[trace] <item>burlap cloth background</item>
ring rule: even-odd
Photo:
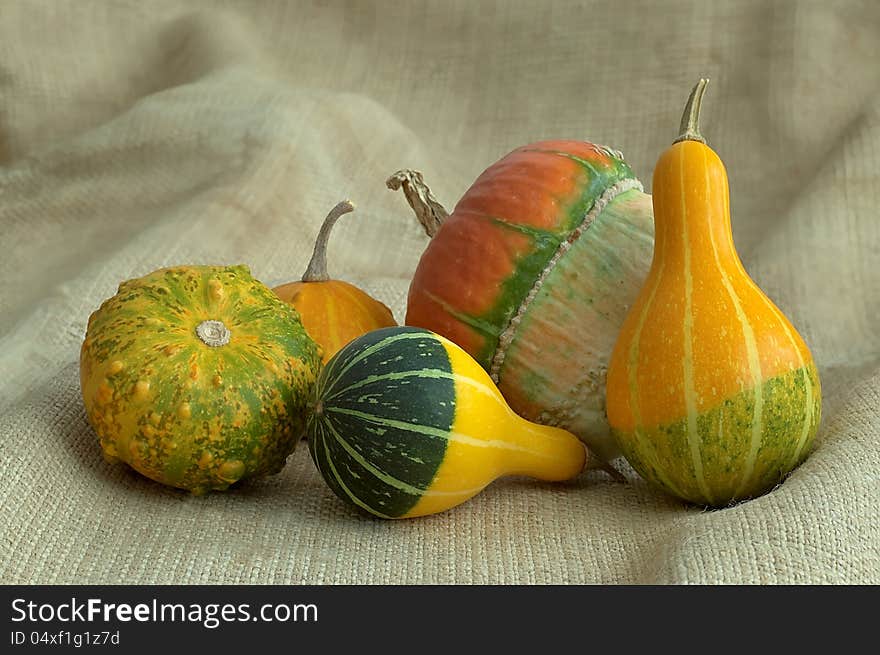
[[[875,2],[640,2],[600,3],[386,2],[196,3],[0,0],[0,411],[0,582],[280,583],[524,583],[629,582],[880,583],[880,219],[880,6]],[[300,276],[321,219],[334,202],[350,196],[359,212],[340,222],[330,248],[330,272],[361,285],[391,306],[402,321],[408,280],[427,241],[401,196],[384,189],[384,177],[402,166],[418,167],[450,208],[484,168],[517,145],[550,136],[591,140],[621,149],[649,189],[655,157],[674,137],[686,93],[701,74],[713,78],[704,111],[704,131],[729,168],[735,237],[748,270],[805,335],[820,366],[825,398],[823,423],[814,455],[770,495],[724,511],[701,512],[654,493],[629,470],[630,484],[614,483],[600,473],[558,487],[515,479],[496,483],[472,502],[439,516],[404,523],[361,519],[330,494],[301,446],[281,475],[236,491],[197,498],[169,490],[103,460],[80,403],[77,360],[88,314],[125,279],[176,263],[247,263],[267,283]]]

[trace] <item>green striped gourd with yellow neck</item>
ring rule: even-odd
[[[499,476],[519,474],[549,481],[567,480],[579,474],[591,458],[585,446],[573,434],[561,429],[528,422],[510,409],[488,375],[472,357],[450,340],[422,328],[391,327],[372,331],[346,344],[323,369],[317,382],[314,406],[307,427],[310,451],[320,473],[334,493],[355,508],[381,518],[409,518],[441,512],[469,500]]]
[[[808,455],[820,420],[821,402],[819,377],[811,353],[795,328],[747,274],[735,249],[730,224],[728,179],[724,165],[699,132],[699,116],[706,80],[699,81],[685,108],[680,137],[661,155],[654,171],[652,195],[656,230],[654,255],[648,277],[625,321],[613,351],[608,374],[607,407],[612,433],[631,464],[644,478],[677,497],[703,506],[722,506],[764,493],[776,485]]]

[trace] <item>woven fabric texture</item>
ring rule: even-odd
[[[628,2],[356,1],[236,2],[7,0],[0,7],[0,431],[0,583],[880,583],[880,206],[880,6],[875,2]],[[79,398],[78,358],[88,316],[122,281],[170,264],[244,263],[267,284],[295,279],[302,273],[322,217],[339,199],[352,198],[359,210],[336,227],[328,252],[331,274],[359,285],[390,306],[402,322],[409,279],[428,241],[401,195],[385,189],[384,178],[401,167],[417,168],[450,208],[483,169],[518,145],[545,138],[581,138],[621,149],[649,192],[653,165],[676,134],[685,95],[701,75],[713,79],[704,106],[703,130],[729,169],[735,242],[750,274],[791,319],[814,351],[824,390],[824,415],[815,450],[784,484],[762,497],[722,511],[693,510],[649,488],[628,468],[626,485],[594,472],[565,485],[502,479],[468,503],[439,516],[386,523],[356,515],[329,492],[301,445],[280,475],[228,492],[192,498],[104,460]]]

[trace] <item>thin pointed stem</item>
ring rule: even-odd
[[[411,169],[404,169],[395,173],[386,180],[386,186],[392,190],[397,190],[402,188],[407,200],[429,237],[433,237],[440,228],[442,224],[448,217],[449,213],[436,199],[430,189],[424,182],[422,173]]]
[[[316,240],[312,257],[302,278],[302,282],[313,282],[326,281],[330,279],[327,271],[326,254],[327,245],[330,233],[338,218],[347,213],[352,212],[356,207],[350,200],[344,200],[336,205],[329,213],[323,222]]]
[[[674,143],[687,140],[696,141],[705,144],[706,142],[699,129],[699,122],[702,100],[709,80],[703,77],[694,87],[689,97],[683,113],[680,128],[680,133]]]

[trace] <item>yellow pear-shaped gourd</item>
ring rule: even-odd
[[[551,481],[565,480],[580,474],[588,460],[588,451],[579,439],[565,430],[529,422],[512,412],[484,369],[469,355],[449,340],[428,330],[410,327],[391,327],[370,332],[345,345],[322,370],[316,388],[315,408],[307,427],[310,452],[319,470],[331,489],[347,503],[381,518],[408,518],[441,512],[470,499],[498,477],[516,474]]]
[[[701,505],[720,506],[764,493],[777,484],[807,456],[819,423],[821,406],[819,378],[810,351],[789,321],[748,276],[734,247],[730,222],[728,182],[724,164],[699,133],[698,118],[706,80],[701,80],[692,93],[682,120],[681,136],[661,155],[655,169],[652,189],[655,223],[655,251],[649,275],[622,328],[611,359],[607,381],[607,410],[612,432],[629,462],[644,478],[678,497]]]

